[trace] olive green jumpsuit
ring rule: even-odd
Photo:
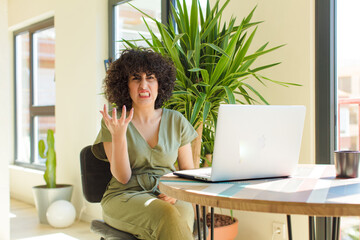
[[[133,234],[139,239],[178,240],[185,240],[192,239],[192,232],[194,217],[193,206],[189,203],[179,200],[173,205],[155,197],[160,193],[158,188],[159,178],[163,175],[171,172],[175,170],[174,165],[177,159],[179,147],[189,143],[197,137],[197,133],[191,125],[179,112],[163,108],[158,135],[158,144],[152,149],[130,121],[126,135],[130,165],[132,170],[132,176],[127,184],[123,184],[119,182],[113,177],[109,183],[102,199],[101,203],[104,221],[111,226],[120,230]],[[112,142],[112,137],[103,120],[102,119],[101,129],[93,145],[92,150],[95,156],[100,159],[107,161],[105,152],[102,142]]]

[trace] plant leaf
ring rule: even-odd
[[[222,22],[218,19],[220,18],[223,11],[230,1],[231,0],[226,0],[226,1],[221,8],[216,14],[213,18],[208,17],[208,21],[205,21],[204,25],[206,25],[202,27],[205,27],[204,31],[201,37],[201,41],[203,41],[213,30],[218,22]],[[218,8],[219,0],[218,0],[212,10],[210,15],[214,14],[214,13],[217,9]]]
[[[254,53],[254,54],[249,55],[244,58],[244,61],[249,60],[255,58],[256,58],[261,55],[263,55],[270,52],[282,47],[286,45],[284,44],[282,45],[280,45],[276,47],[266,50]]]
[[[182,33],[177,35],[176,35],[173,41],[173,42],[172,49],[178,41],[186,34]]]
[[[234,104],[236,103],[235,98],[235,97],[232,90],[227,86],[225,86],[223,87],[226,93],[229,105],[230,104]]]
[[[197,121],[195,121],[198,116],[203,105],[205,101],[206,95],[204,93],[200,93],[200,95],[197,99],[193,107],[193,109],[190,120],[190,122],[194,127],[197,123]]]
[[[204,105],[203,114],[203,123],[205,123],[207,119],[209,111],[210,111],[211,107],[211,103],[207,101],[206,101]]]
[[[46,158],[46,155],[44,154],[45,150],[45,144],[43,140],[40,140],[38,143],[38,151],[41,158]]]
[[[209,74],[207,70],[203,69],[199,70],[201,71],[201,75],[204,82],[209,86],[208,84],[209,82]]]
[[[231,57],[222,49],[214,44],[210,43],[203,43],[202,45],[211,47],[213,49],[221,54],[222,54],[228,57],[229,58]]]
[[[253,92],[267,105],[269,105],[269,104],[262,95],[251,86],[249,84],[243,83],[246,87],[247,87]]]
[[[231,67],[230,67],[228,71],[230,72],[234,72],[240,66],[244,60],[244,58],[248,50],[256,32],[257,28],[255,28],[255,29],[251,34],[247,41],[246,41],[244,45],[237,53]]]
[[[255,68],[255,69],[250,70],[248,71],[254,73],[265,69],[267,69],[273,67],[280,64],[280,62],[275,63],[271,64],[270,64]]]

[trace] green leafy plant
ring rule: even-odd
[[[200,167],[211,167],[212,163],[212,161],[211,160],[214,147],[215,134],[212,128],[210,127],[214,126],[210,124],[206,124],[203,129],[202,134],[202,141],[201,154],[201,158]]]
[[[41,158],[46,159],[46,169],[43,176],[45,181],[48,188],[56,188],[56,155],[54,141],[54,134],[53,130],[49,129],[47,132],[47,148],[46,155],[44,154],[45,152],[45,144],[43,140],[40,140],[38,144],[39,154]]]
[[[144,18],[145,23],[151,36],[150,40],[141,35],[142,39],[134,40],[121,40],[129,48],[137,48],[136,41],[146,41],[150,48],[159,53],[172,59],[177,70],[177,78],[173,95],[170,100],[165,103],[165,107],[181,112],[198,131],[203,153],[211,152],[212,140],[210,133],[215,131],[218,111],[220,104],[269,104],[263,96],[255,88],[253,82],[259,82],[266,87],[266,82],[274,83],[283,86],[293,85],[298,86],[298,84],[276,81],[264,76],[260,72],[280,64],[279,62],[254,67],[254,63],[258,58],[283,46],[282,45],[267,49],[268,42],[259,47],[255,52],[249,53],[257,28],[261,22],[251,22],[256,7],[236,26],[236,17],[231,17],[228,23],[222,23],[221,17],[230,0],[227,0],[221,7],[218,0],[212,8],[207,0],[206,12],[203,12],[198,1],[193,0],[190,9],[187,8],[185,0],[181,3],[177,0],[177,7],[172,6],[169,21],[169,26],[165,25],[133,6],[136,9],[156,23],[160,38],[155,34]],[[193,153],[195,166],[199,166],[199,153]],[[208,136],[203,135],[206,130]]]

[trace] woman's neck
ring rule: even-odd
[[[137,122],[142,124],[151,122],[161,116],[162,110],[160,109],[148,108],[144,108],[134,107],[134,113],[133,120],[135,120]]]

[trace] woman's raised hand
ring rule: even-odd
[[[125,137],[127,128],[129,123],[132,119],[133,117],[134,109],[132,108],[129,113],[128,117],[126,117],[126,108],[125,104],[122,108],[122,112],[121,117],[117,120],[117,115],[116,108],[113,108],[112,113],[112,117],[108,114],[107,107],[105,103],[103,111],[100,111],[103,117],[105,124],[112,135],[113,136],[118,136]]]

